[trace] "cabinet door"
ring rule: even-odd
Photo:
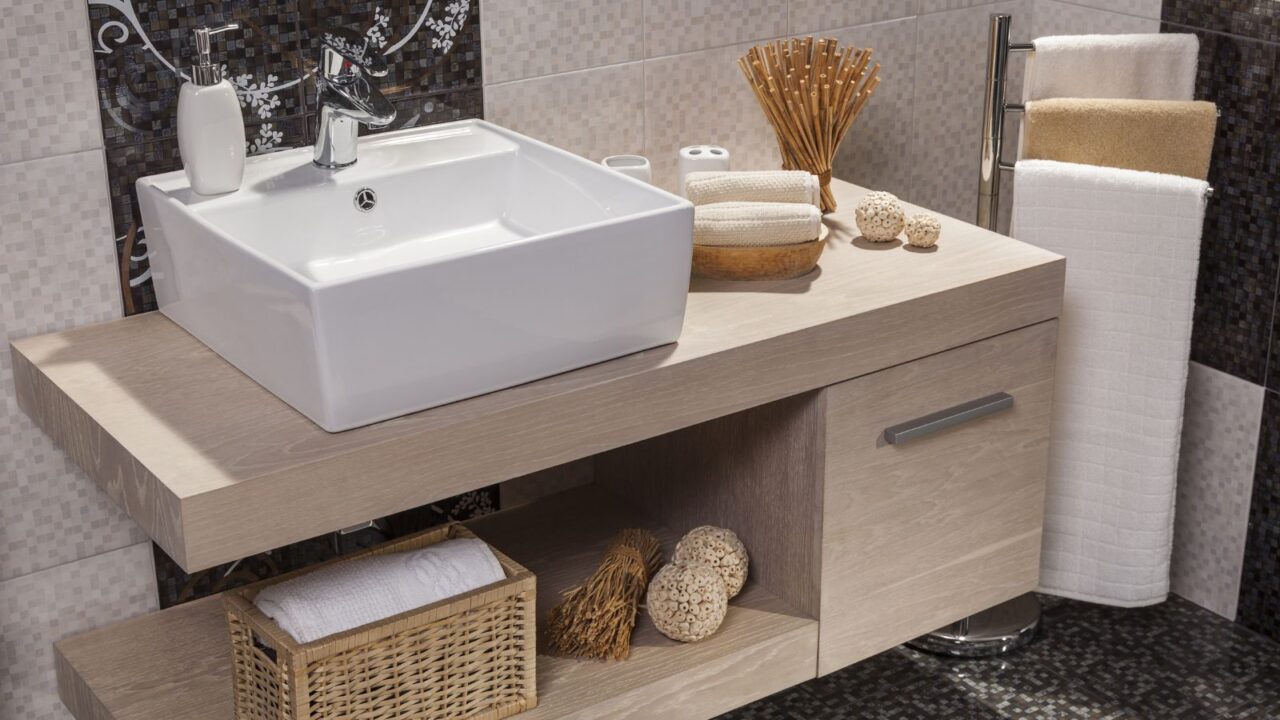
[[[1057,321],[1049,321],[842,383],[827,389],[827,431],[822,542],[819,673],[830,672],[1037,587]]]

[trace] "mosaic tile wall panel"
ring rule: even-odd
[[[333,0],[87,0],[102,131],[108,162],[115,239],[122,264],[127,262],[130,286],[124,297],[126,315],[155,308],[146,258],[145,230],[141,225],[132,186],[138,177],[181,168],[176,141],[176,109],[179,90],[191,62],[191,30],[238,20],[244,29],[218,37],[214,53],[225,62],[226,76],[236,85],[245,116],[249,153],[258,154],[313,143],[315,83],[311,75],[322,29],[340,26],[360,30],[387,54],[391,72],[378,83],[400,112],[391,130],[483,115],[479,0],[379,0],[360,2]]]
[[[1197,96],[1217,103],[1221,112],[1209,180],[1216,192],[1206,211],[1191,354],[1194,360],[1258,384],[1265,384],[1280,248],[1276,241],[1280,211],[1280,178],[1277,174],[1278,151],[1276,105],[1280,98],[1280,80],[1276,73],[1279,47],[1251,40],[1195,30],[1202,41]],[[1165,25],[1165,31],[1187,32],[1189,28]]]
[[[1,581],[145,540],[142,531],[18,408],[7,341],[120,317],[120,295],[113,250],[104,239],[109,231],[105,167],[101,150],[88,151],[0,165],[0,281],[0,572]]]
[[[140,543],[9,580],[0,583],[0,717],[9,720],[64,720],[70,717],[57,695],[52,643],[60,639],[155,610],[157,606],[149,543]]]
[[[1280,114],[1280,9],[1280,2],[1247,0],[1163,0],[1164,32],[1195,32],[1202,40],[1197,95],[1218,103],[1222,112],[1210,178],[1216,194],[1208,209],[1200,267],[1192,357],[1196,361],[1267,387],[1249,513],[1248,532],[1238,599],[1237,622],[1280,640],[1280,394],[1280,339],[1274,335],[1280,324],[1276,311],[1277,277],[1280,272]]]

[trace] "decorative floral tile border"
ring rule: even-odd
[[[340,26],[360,30],[388,56],[390,72],[379,84],[401,112],[394,129],[483,116],[479,0],[378,0],[370,3],[335,0],[87,0],[100,112],[108,163],[117,254],[130,282],[124,298],[126,314],[156,309],[147,260],[146,239],[133,191],[137,178],[181,168],[176,141],[177,95],[190,70],[192,30],[237,21],[243,29],[218,37],[214,53],[222,60],[225,75],[236,87],[245,115],[248,151],[255,155],[313,143],[315,85],[312,75],[321,30]]]

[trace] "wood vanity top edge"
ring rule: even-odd
[[[1057,317],[1060,311],[1065,262],[1061,257],[945,216],[939,249],[929,254],[857,239],[851,214],[864,189],[834,180],[841,210],[825,218],[832,233],[818,273],[798,280],[759,284],[693,281],[683,337],[676,343],[345,433],[328,434],[235,369],[159,312],[12,342],[15,365],[47,381],[47,391],[27,398],[22,407],[183,567],[190,572],[436,500]],[[84,437],[93,451],[74,452]]]

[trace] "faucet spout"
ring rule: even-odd
[[[361,124],[376,128],[389,126],[396,118],[396,109],[367,78],[387,75],[386,60],[369,48],[367,39],[349,31],[330,31],[324,35],[321,61],[316,73],[319,125],[313,160],[315,165],[329,169],[336,169],[355,164],[358,133]]]

